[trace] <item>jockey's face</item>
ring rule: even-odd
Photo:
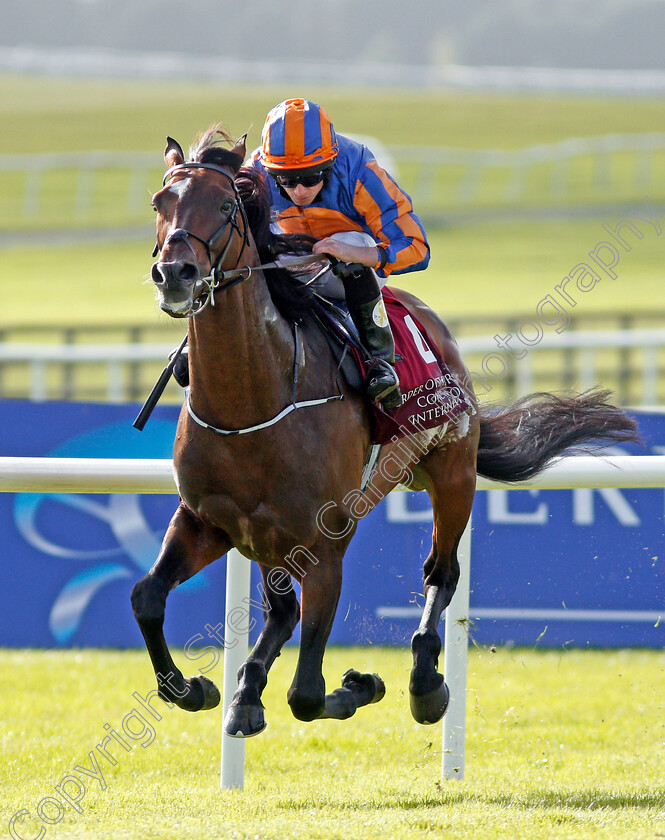
[[[313,202],[323,187],[324,182],[323,179],[313,186],[309,187],[299,184],[294,187],[290,187],[282,186],[282,188],[287,194],[291,201],[297,206],[302,207],[307,206]]]

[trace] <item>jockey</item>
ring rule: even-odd
[[[330,119],[322,107],[312,102],[299,98],[283,101],[269,112],[262,133],[262,146],[253,153],[250,164],[268,175],[274,227],[281,233],[306,234],[316,238],[312,253],[332,256],[346,265],[337,265],[314,282],[312,287],[326,298],[346,301],[351,316],[359,331],[361,341],[373,360],[368,375],[367,390],[369,398],[390,409],[402,404],[398,379],[394,368],[395,348],[381,293],[389,275],[425,269],[429,261],[429,247],[422,224],[413,211],[410,198],[379,165],[367,147],[349,138],[336,134]],[[296,278],[305,282],[307,275]]]

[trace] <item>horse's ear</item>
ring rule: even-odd
[[[247,132],[236,141],[236,143],[231,151],[241,157],[244,162],[246,154],[246,144]]]
[[[180,165],[184,163],[184,153],[179,143],[172,138],[167,136],[167,144],[164,153],[164,159],[166,164],[169,168],[176,165]]]

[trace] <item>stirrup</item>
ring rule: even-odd
[[[393,367],[386,360],[375,359],[368,374],[367,385],[367,394],[372,402],[380,403],[384,409],[392,409],[397,408],[403,403],[398,378]]]
[[[375,397],[369,397],[375,402],[381,404],[382,408],[389,410],[395,409],[401,406],[402,402],[402,396],[398,383],[385,389]]]

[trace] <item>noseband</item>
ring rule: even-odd
[[[234,195],[234,204],[223,222],[207,240],[193,232],[182,228],[175,229],[166,238],[161,249],[157,242],[153,251],[153,257],[158,255],[167,245],[183,241],[196,259],[196,254],[189,239],[195,239],[205,247],[211,271],[207,276],[197,279],[194,285],[194,293],[203,290],[196,298],[194,307],[187,317],[192,317],[202,311],[209,304],[215,306],[214,295],[216,291],[224,291],[250,277],[252,270],[249,266],[228,273],[234,275],[225,282],[225,273],[221,267],[229,251],[235,232],[244,239],[238,261],[249,243],[249,223],[233,176],[225,169],[217,165],[208,163],[189,162],[170,167],[166,172],[163,179],[164,186],[176,173],[194,169],[206,169],[215,171],[225,176],[232,184]],[[232,227],[226,243],[218,258],[213,260],[213,249],[219,237],[228,226]],[[239,213],[243,222],[243,231],[239,227],[238,220]]]

